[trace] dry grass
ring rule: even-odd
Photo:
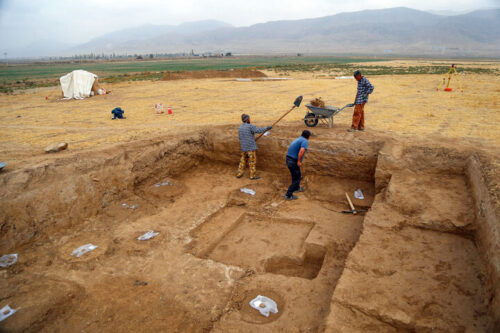
[[[256,125],[268,125],[291,107],[296,96],[303,95],[305,102],[317,96],[322,96],[327,105],[340,106],[353,102],[356,91],[356,82],[352,80],[336,80],[321,76],[317,73],[293,73],[293,80],[248,82],[237,82],[233,79],[216,79],[124,82],[106,85],[112,94],[79,101],[57,101],[60,95],[59,87],[42,88],[17,95],[4,95],[0,97],[0,150],[7,151],[29,147],[41,148],[53,142],[68,141],[71,149],[85,148],[137,139],[146,135],[177,131],[202,125],[231,124],[238,125],[241,113],[249,113]],[[456,89],[456,82],[452,82],[453,92],[435,91],[442,75],[387,75],[368,77],[376,88],[365,109],[367,129],[387,131],[425,136],[431,135],[475,140],[500,146],[500,77],[489,74],[463,74],[461,78],[464,89],[463,93]],[[335,118],[336,126],[349,127],[352,114],[350,110],[345,110]],[[305,106],[293,112],[284,120],[290,123],[300,124],[305,113]],[[174,115],[155,115],[154,103],[160,103],[173,109]],[[126,120],[111,120],[111,109],[119,106],[125,110]],[[266,71],[267,76],[276,76],[276,73]]]

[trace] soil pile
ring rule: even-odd
[[[165,73],[162,79],[167,81],[170,80],[195,79],[218,78],[258,78],[267,77],[265,74],[257,70],[244,68],[244,69],[218,70],[187,71],[175,72],[171,72],[169,71]]]

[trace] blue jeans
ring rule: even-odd
[[[298,160],[293,158],[289,156],[286,156],[286,162],[288,169],[289,169],[291,174],[292,182],[287,191],[286,196],[291,197],[295,191],[299,190],[300,187],[301,175],[300,167],[297,164]]]

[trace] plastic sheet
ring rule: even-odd
[[[273,300],[269,298],[264,296],[258,295],[258,296],[249,302],[250,306],[255,309],[259,311],[263,316],[269,317],[270,312],[277,314],[278,312],[277,304]]]
[[[254,190],[246,188],[241,188],[240,191],[244,193],[249,194],[253,196],[257,193]]]
[[[11,306],[7,305],[0,309],[0,322],[4,320],[14,314],[18,310],[10,308],[10,307]]]
[[[18,258],[18,254],[9,254],[5,255],[4,254],[1,258],[0,256],[0,267],[7,267],[12,265],[17,262]]]
[[[98,246],[97,246],[90,243],[79,247],[73,251],[71,255],[74,256],[79,257],[91,251],[95,250]]]
[[[362,189],[358,189],[354,192],[354,196],[356,199],[360,199],[363,200],[365,198],[362,191],[360,190]]]
[[[168,186],[172,186],[172,184],[168,181],[163,181],[165,182],[157,183],[154,185],[155,187]]]
[[[142,241],[147,240],[148,240],[157,236],[158,234],[159,236],[159,232],[154,232],[152,229],[144,234],[138,237],[137,239]]]

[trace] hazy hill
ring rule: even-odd
[[[443,16],[406,8],[394,8],[379,10],[368,10],[334,15],[319,18],[268,22],[239,28],[215,21],[208,21],[189,23],[175,27],[169,26],[146,26],[124,30],[105,35],[72,49],[74,53],[102,52],[109,53],[189,52],[193,48],[196,52],[213,51],[230,51],[236,53],[260,54],[265,53],[296,53],[381,54],[469,56],[489,56],[500,57],[500,9],[481,10],[461,15]]]
[[[137,27],[130,28],[112,32],[93,39],[86,43],[74,48],[68,51],[79,53],[90,53],[88,52],[101,53],[120,52],[123,47],[127,48],[126,44],[143,43],[149,39],[168,34],[173,34],[177,36],[183,36],[202,33],[222,28],[233,27],[229,24],[214,20],[202,20],[204,21],[188,22],[178,25],[156,25],[148,24]]]

